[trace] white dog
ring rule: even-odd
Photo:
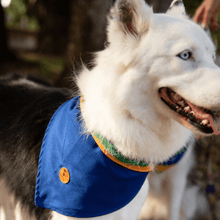
[[[95,67],[90,71],[85,67],[77,79],[80,96],[66,102],[68,98],[66,94],[56,101],[56,105],[65,102],[54,114],[47,127],[42,146],[28,148],[33,155],[41,149],[35,194],[35,202],[38,208],[28,202],[33,191],[33,184],[22,193],[18,185],[25,181],[26,175],[22,175],[22,170],[18,176],[16,185],[10,182],[10,177],[16,176],[3,159],[9,157],[5,147],[1,147],[0,164],[2,180],[2,188],[7,186],[9,190],[18,203],[17,209],[21,219],[25,209],[37,220],[45,219],[60,220],[86,219],[97,220],[136,220],[148,194],[149,186],[147,176],[148,172],[165,170],[167,166],[177,164],[168,171],[170,182],[170,220],[175,220],[179,219],[181,204],[186,184],[186,177],[193,163],[192,146],[194,142],[194,136],[210,136],[219,132],[218,111],[220,107],[220,69],[214,64],[215,54],[215,47],[202,28],[188,19],[181,1],[175,0],[166,14],[154,14],[144,0],[117,0],[109,15],[108,22],[108,38],[109,46],[104,50],[98,53],[95,62]],[[33,111],[36,105],[42,113],[44,108],[51,109],[50,113],[55,111],[55,104],[51,101],[57,99],[51,93],[58,94],[58,90],[43,85],[38,89],[45,94],[39,98],[47,100],[47,107],[39,104],[44,101],[33,101],[34,107],[25,111]],[[36,88],[37,82],[17,81],[13,80],[6,85],[25,85]],[[21,160],[22,168],[30,163],[36,171],[35,157],[29,154],[29,161]],[[29,124],[40,123],[43,119],[37,117],[27,120],[26,112],[23,117]],[[17,145],[22,149],[30,145],[29,141],[25,142],[26,135],[22,134],[23,139]],[[13,166],[19,169],[19,161],[11,159]],[[27,134],[36,135],[34,140],[38,137],[31,127]],[[26,154],[16,152],[17,157],[24,158]],[[5,198],[1,203],[3,208],[7,206]],[[4,211],[4,217],[8,212]]]

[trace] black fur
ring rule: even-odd
[[[12,74],[1,78],[0,79],[0,178],[4,179],[10,191],[14,194],[16,199],[25,207],[28,207],[30,214],[35,215],[37,220],[46,220],[50,219],[50,211],[36,207],[34,203],[34,195],[38,164],[38,160],[42,141],[46,128],[52,115],[59,106],[66,101],[72,98],[72,93],[66,89],[56,88],[46,81],[40,78],[33,76],[25,76],[18,74]],[[25,79],[29,80],[30,84],[20,81]]]

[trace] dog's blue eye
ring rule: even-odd
[[[181,53],[177,55],[181,58],[181,59],[186,60],[190,59],[192,54],[190,51],[184,51]]]

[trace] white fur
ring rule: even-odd
[[[10,83],[10,85],[19,85],[23,86],[21,85],[29,86],[33,88],[33,87],[38,88],[43,88],[45,87],[41,85],[41,84],[33,82],[29,80],[25,79],[21,79],[19,80],[15,80]]]
[[[14,195],[10,193],[7,187],[3,178],[0,181],[0,220],[35,220],[35,218],[29,215],[29,213],[24,209],[22,209],[20,203],[15,201]]]
[[[197,207],[196,203],[191,202],[191,213],[188,212],[186,213],[187,208],[189,208],[186,203],[186,201],[183,205],[183,200],[189,199],[196,202],[197,197],[195,194],[190,197],[188,192],[187,196],[184,194],[187,192],[186,187],[187,180],[186,177],[190,170],[195,164],[195,158],[193,154],[193,149],[194,141],[192,141],[186,153],[179,163],[172,168],[160,174],[154,173],[150,173],[149,181],[150,183],[149,194],[147,199],[142,209],[140,214],[140,218],[144,217],[148,219],[176,219],[176,220],[181,219],[190,219],[195,213]],[[181,211],[181,205],[183,206]]]
[[[200,50],[199,44],[207,44],[207,48],[214,54],[214,47],[202,29],[192,22],[185,19],[176,19],[170,16],[153,14],[149,7],[141,1],[131,1],[137,4],[136,9],[138,16],[143,10],[143,5],[137,3],[142,2],[145,6],[145,13],[151,14],[150,21],[141,19],[142,22],[149,24],[149,30],[139,39],[125,35],[123,31],[119,34],[124,35],[124,41],[121,41],[120,36],[115,39],[111,35],[117,35],[120,30],[112,27],[117,25],[118,21],[110,21],[109,28],[109,32],[110,46],[105,50],[99,53],[96,60],[97,66],[91,71],[85,70],[79,75],[78,84],[85,101],[83,105],[84,112],[83,116],[89,131],[96,131],[100,133],[108,139],[112,141],[125,156],[141,160],[151,161],[153,163],[161,162],[169,158],[175,152],[183,146],[189,138],[191,134],[189,130],[177,123],[172,112],[170,112],[158,96],[158,89],[163,86],[173,88],[184,97],[188,97],[191,102],[202,105],[208,104],[203,100],[204,94],[200,86],[197,85],[195,90],[191,80],[196,81],[193,72],[197,73],[196,77],[202,74],[204,66],[200,68],[194,68],[198,65],[190,62],[180,60],[176,55],[186,49],[196,46],[198,49],[194,52],[201,58],[200,51],[202,54],[206,53],[207,58],[205,62],[209,59],[211,67],[209,69],[210,75],[219,69],[213,69],[214,65],[210,55],[203,46]],[[119,71],[121,65],[127,66],[132,63],[133,65],[125,71],[122,75]],[[128,110],[135,120],[129,120],[124,113]],[[130,41],[138,41],[137,46],[133,47],[134,43],[129,44]],[[216,100],[212,100],[212,104],[217,103]],[[195,98],[190,95],[195,93]]]
[[[188,18],[187,14],[186,13],[185,8],[183,4],[182,0],[173,0],[173,1],[170,6],[170,7],[166,13],[167,15],[171,15],[177,17],[184,18]],[[175,6],[175,4],[178,4],[178,6]]]
[[[84,68],[77,80],[80,92],[83,96],[83,118],[85,122],[85,132],[95,131],[111,141],[123,155],[129,158],[150,162],[152,166],[157,163],[165,161],[185,145],[192,138],[193,134],[204,135],[194,127],[182,123],[179,117],[162,102],[158,94],[159,87],[169,87],[186,99],[195,104],[209,109],[220,108],[220,86],[216,82],[220,81],[220,69],[214,64],[213,57],[215,47],[202,28],[186,18],[184,6],[173,5],[166,14],[154,14],[149,6],[142,0],[117,0],[115,6],[111,11],[108,28],[108,39],[110,46],[97,54],[96,65],[91,71]],[[190,167],[191,146],[185,158],[175,167],[161,175],[161,179],[169,177],[171,190],[169,195],[170,203],[170,220],[175,220],[179,219],[180,208],[186,184],[186,177]],[[133,220],[137,219],[140,209],[148,193],[148,180],[146,180],[137,196],[125,207],[111,214],[91,219],[98,220]],[[129,17],[125,17],[127,23],[123,23],[122,5],[132,13],[132,29],[129,29]],[[180,59],[177,55],[186,50],[190,50],[193,54],[193,59],[187,60]],[[75,218],[68,217],[52,212],[52,220],[70,220]]]
[[[134,21],[132,21],[134,32],[128,30],[121,20],[119,7],[122,1],[117,1],[116,6],[112,11],[112,19],[109,19],[108,33],[109,47],[97,54],[96,67],[90,71],[84,68],[78,79],[78,85],[84,98],[83,109],[83,117],[85,121],[87,131],[95,131],[101,134],[114,143],[118,150],[127,157],[147,161],[155,164],[166,160],[183,146],[189,140],[193,133],[197,135],[205,135],[194,127],[187,124],[183,124],[177,115],[162,102],[157,94],[160,87],[168,87],[172,89],[190,102],[208,109],[220,108],[220,89],[216,81],[220,81],[220,71],[213,61],[213,56],[215,52],[215,48],[212,42],[202,28],[188,19],[183,6],[172,5],[167,14],[153,14],[151,8],[143,1],[133,0],[127,1],[134,9]],[[187,163],[191,167],[189,161],[190,156],[188,156],[174,168],[163,175],[170,178],[173,189],[170,193],[170,220],[178,220],[182,199],[186,184],[186,178],[189,168],[185,167]],[[191,60],[183,60],[176,56],[186,50],[191,51],[193,55]]]

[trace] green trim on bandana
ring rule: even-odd
[[[131,165],[143,167],[147,167],[149,165],[146,162],[133,160],[128,159],[121,154],[121,153],[117,151],[116,147],[112,144],[99,134],[97,133],[92,133],[94,134],[96,138],[98,138],[105,147],[111,154],[113,156],[118,160],[124,163]]]

